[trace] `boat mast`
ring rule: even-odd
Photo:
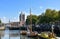
[[[32,32],[32,19],[31,8],[30,9],[30,28],[31,30],[30,31]]]

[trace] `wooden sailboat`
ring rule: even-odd
[[[28,38],[29,37],[33,37],[37,36],[37,32],[33,32],[32,29],[32,19],[31,8],[30,11],[30,24],[29,28],[28,26],[29,30],[27,33]]]
[[[25,30],[19,32],[21,33],[19,34],[23,35],[27,35],[27,31]]]

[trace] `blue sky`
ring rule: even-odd
[[[0,20],[1,18],[2,22],[6,22],[5,23],[9,21],[9,19],[12,21],[19,21],[19,15],[22,10],[24,12],[26,16],[29,14],[29,10],[31,7],[32,11],[32,14],[39,15],[44,12],[47,8],[53,9],[60,10],[60,0],[0,0]]]

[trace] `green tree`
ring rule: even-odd
[[[60,9],[58,12],[58,19],[60,22]]]
[[[58,17],[58,14],[56,10],[47,9],[45,13],[45,17],[46,16],[52,20],[49,21],[54,22],[57,20]]]
[[[35,15],[32,15],[32,23],[33,25],[37,24],[37,20],[39,19],[36,18],[39,18]],[[30,18],[31,20],[30,15],[28,15],[26,20],[26,24],[29,25],[30,23]]]
[[[33,25],[43,23],[48,23],[58,21],[60,21],[60,10],[58,11],[50,9],[46,9],[46,11],[40,15],[39,16],[33,15],[32,16],[32,24],[35,24]],[[26,24],[30,24],[30,16],[28,16],[27,15]]]
[[[39,24],[42,23],[49,23],[52,19],[46,16],[40,16],[39,19]]]
[[[35,15],[32,15],[32,23],[33,25],[37,24],[38,19],[36,18],[39,18]]]
[[[26,20],[26,24],[29,25],[30,23],[30,16],[28,15]]]
[[[51,16],[50,17],[52,18],[52,22],[54,22],[58,20],[58,12],[56,10],[52,10],[51,12]]]
[[[46,9],[45,13],[42,13],[39,17],[38,15],[39,23],[46,23],[55,22],[57,20],[58,16],[58,14],[56,10]]]
[[[1,21],[0,19],[0,23],[3,23]]]
[[[49,9],[46,9],[45,14],[45,16],[50,17],[52,13],[50,12],[53,10]]]

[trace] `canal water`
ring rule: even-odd
[[[33,38],[31,37],[32,38],[22,35],[20,35],[20,30],[7,30],[3,31],[0,31],[0,39],[40,39],[36,37]]]

